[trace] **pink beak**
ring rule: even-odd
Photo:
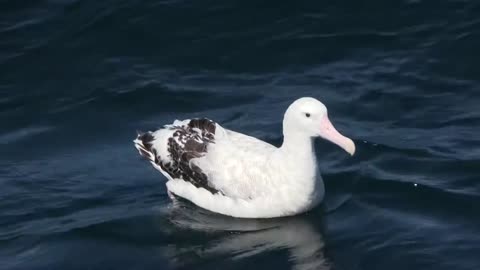
[[[344,150],[349,153],[352,157],[355,152],[355,145],[353,141],[339,133],[334,127],[330,121],[327,115],[325,115],[321,121],[320,126],[320,131],[319,135],[323,138],[330,141],[344,149]]]

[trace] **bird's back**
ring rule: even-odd
[[[208,119],[190,119],[181,121],[177,121],[154,132],[141,133],[134,142],[140,154],[148,159],[156,169],[160,171],[169,179],[180,179],[189,182],[198,188],[204,188],[213,194],[220,193],[227,196],[247,199],[261,195],[269,188],[270,182],[269,176],[273,174],[269,168],[269,157],[277,148],[256,138],[223,128],[218,124]]]
[[[222,130],[222,134],[218,133],[218,137],[215,141],[215,143],[208,146],[206,155],[193,161],[193,163],[203,169],[207,174],[212,185],[222,191],[225,195],[236,198],[249,199],[264,195],[267,192],[272,189],[271,177],[275,174],[271,162],[271,155],[279,149],[272,145],[253,137],[220,127],[218,130]]]

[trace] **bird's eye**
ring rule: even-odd
[[[306,118],[307,117],[310,117],[310,113],[305,113]]]

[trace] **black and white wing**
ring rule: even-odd
[[[167,125],[163,128],[154,132],[140,133],[134,141],[136,147],[141,155],[146,158],[169,179],[182,179],[193,184],[194,186],[203,188],[214,194],[220,191],[215,189],[210,182],[206,174],[197,166],[191,162],[192,159],[203,157],[207,152],[208,145],[215,143],[216,123],[211,120],[205,119],[192,119],[181,121],[176,121],[171,125]]]

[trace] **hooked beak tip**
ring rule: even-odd
[[[347,146],[345,150],[351,155],[349,156],[353,156],[355,154],[356,148],[354,143],[351,139],[350,142],[348,146]]]

